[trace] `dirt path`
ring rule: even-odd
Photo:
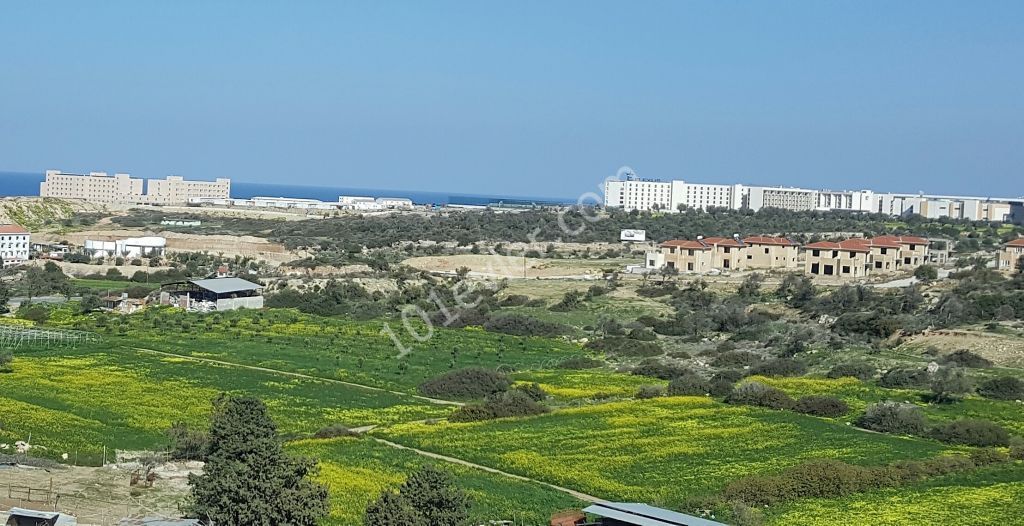
[[[186,359],[202,363],[208,363],[258,371],[337,384],[374,391],[409,397],[440,405],[463,406],[465,403],[434,398],[362,384],[340,380],[269,368],[242,364],[206,358],[200,358],[187,355],[136,347],[131,348],[136,351],[169,357]]]
[[[595,503],[606,501],[603,499],[571,489],[523,476],[510,473],[457,458],[438,454],[422,450],[401,445],[381,438],[370,436],[374,441],[393,448],[411,451],[422,456],[454,464],[465,466],[517,480],[530,482],[539,484],[572,496],[583,501]]]

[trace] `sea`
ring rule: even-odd
[[[574,203],[576,199],[528,196],[508,196],[405,190],[389,190],[364,188],[254,183],[232,180],[231,189],[231,197],[244,199],[258,196],[314,199],[331,202],[336,202],[339,196],[396,197],[407,198],[420,205],[486,205],[500,203],[524,205],[534,204],[541,205],[561,205]],[[39,196],[39,184],[44,180],[44,174],[17,172],[0,172],[0,197],[17,196]]]

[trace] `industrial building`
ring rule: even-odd
[[[263,286],[237,277],[222,277],[218,278],[200,279],[166,284],[161,287],[160,298],[160,305],[175,305],[190,311],[208,312],[233,310],[243,308],[257,309],[264,307]]]
[[[18,225],[10,224],[2,224],[0,227],[0,259],[3,267],[18,265],[25,263],[29,260],[30,246],[30,233],[25,229]]]
[[[161,257],[165,254],[166,239],[158,236],[147,236],[138,238],[129,238],[111,241],[103,240],[86,240],[83,249],[85,254],[93,258],[122,257],[130,258],[149,257]]]
[[[108,174],[104,172],[91,172],[87,174],[64,173],[58,170],[48,170],[45,174],[45,179],[40,185],[40,196],[49,197],[86,200],[95,203],[173,205],[185,204],[194,198],[229,198],[231,186],[230,179],[220,177],[214,181],[203,181],[187,180],[179,176],[168,176],[165,180],[152,179],[147,181],[122,173]]]

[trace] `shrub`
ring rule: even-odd
[[[874,377],[876,373],[876,368],[872,365],[866,362],[848,362],[850,363],[839,364],[833,367],[826,375],[827,378],[833,379],[845,377],[851,377],[856,378],[862,381],[867,381]]]
[[[725,400],[727,403],[741,405],[751,405],[765,407],[773,409],[788,409],[792,408],[795,402],[789,395],[782,391],[759,382],[753,381],[747,381],[735,387]]]
[[[1009,458],[1016,460],[1024,460],[1024,439],[1017,437],[1013,437],[1010,442],[1009,454]]]
[[[507,376],[496,371],[478,367],[472,367],[448,372],[425,382],[418,387],[421,393],[428,396],[467,399],[481,398],[506,390],[511,386],[511,382]]]
[[[1005,376],[987,379],[979,385],[977,390],[979,395],[987,398],[1001,400],[1024,400],[1024,381],[1014,377]]]
[[[938,403],[943,403],[955,401],[962,395],[970,393],[972,389],[972,385],[970,380],[965,373],[963,369],[946,367],[940,369],[931,376],[930,387],[932,394],[932,401]]]
[[[735,369],[725,369],[717,372],[711,378],[712,381],[721,380],[731,383],[736,383],[748,375],[743,371]]]
[[[857,427],[882,432],[909,435],[920,435],[926,430],[926,420],[920,408],[911,404],[889,401],[869,405],[864,414],[856,422]]]
[[[823,417],[834,418],[846,414],[849,409],[848,405],[844,401],[834,397],[813,395],[800,398],[796,403],[793,410],[800,413]]]
[[[932,430],[931,436],[937,440],[951,444],[984,447],[1009,446],[1010,438],[1009,431],[991,421],[976,419],[962,419],[953,421]]]
[[[527,394],[517,390],[512,390],[489,397],[483,404],[472,404],[461,407],[449,416],[449,422],[468,422],[511,417],[529,416],[546,413],[550,411],[547,407],[534,400]]]
[[[670,380],[688,373],[695,374],[689,369],[683,366],[677,364],[664,362],[653,358],[649,358],[642,361],[632,369],[631,374],[653,377],[666,380]]]
[[[728,397],[733,391],[735,382],[733,382],[723,378],[714,378],[710,381],[709,388],[709,394],[712,396],[721,398]]]
[[[941,363],[953,366],[975,368],[988,368],[994,366],[991,361],[968,350],[958,350],[941,358]]]
[[[878,382],[880,386],[888,388],[920,388],[928,385],[929,378],[927,373],[924,369],[910,368],[895,368],[884,373],[881,377]]]
[[[587,357],[575,357],[564,360],[557,365],[557,368],[562,369],[579,370],[592,369],[600,367],[604,365],[603,361]]]
[[[744,351],[727,351],[716,357],[712,364],[714,367],[723,367],[750,366],[759,363],[762,359],[756,354]]]
[[[753,366],[750,371],[752,375],[771,376],[799,376],[803,374],[807,371],[807,366],[803,362],[789,358],[779,358],[766,361]]]
[[[1010,457],[1006,452],[998,449],[987,447],[973,450],[969,454],[969,456],[974,465],[979,467],[994,464],[1002,463],[1008,461]]]
[[[670,381],[667,388],[667,394],[670,396],[702,396],[710,393],[710,382],[697,374],[693,373],[689,373],[675,378]]]
[[[347,436],[358,436],[358,433],[356,433],[344,426],[339,424],[334,424],[320,429],[313,434],[313,438],[321,439],[332,438]]]
[[[483,325],[485,330],[520,336],[558,336],[567,332],[567,328],[561,324],[548,322],[520,314],[509,314],[490,317]]]
[[[539,402],[546,400],[549,395],[536,383],[532,383],[528,384],[523,384],[514,386],[514,390],[523,393],[533,400]]]
[[[590,341],[583,347],[592,350],[599,351],[618,356],[635,357],[650,357],[662,355],[664,351],[657,343],[616,336],[607,337]]]
[[[523,295],[509,295],[500,301],[499,305],[503,307],[510,307],[523,306],[530,302],[529,296]]]
[[[192,429],[186,422],[174,422],[167,432],[167,436],[169,440],[169,455],[171,459],[205,460],[209,440],[208,434],[204,431]]]
[[[634,396],[637,399],[647,399],[660,397],[665,395],[665,388],[657,385],[645,385],[640,387]]]

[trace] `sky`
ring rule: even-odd
[[[0,170],[38,172],[45,170],[126,172],[142,177],[231,178],[238,181],[509,195],[569,197],[596,190],[600,182],[627,165],[640,177],[689,181],[999,196],[1024,196],[1024,1],[674,1],[464,0],[285,2],[159,1],[6,2],[0,15]]]

